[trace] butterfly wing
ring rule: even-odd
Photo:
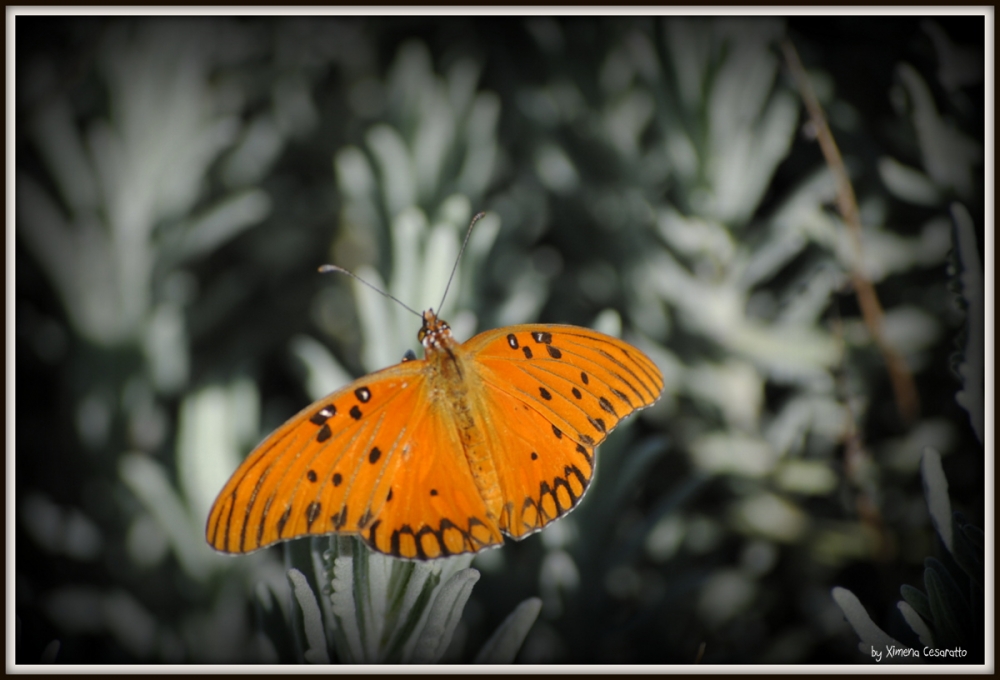
[[[504,499],[499,525],[505,533],[519,539],[569,511],[580,500],[594,473],[594,448],[628,415],[655,402],[663,389],[662,373],[644,353],[620,340],[582,327],[554,325],[520,325],[484,332],[461,346],[473,357],[482,383],[480,410],[489,421],[490,447]]]
[[[486,547],[502,545],[503,538],[496,520],[488,509],[471,470],[449,402],[443,399],[433,385],[429,385],[409,417],[400,414],[392,429],[400,431],[398,448],[405,472],[388,477],[376,490],[372,509],[374,519],[362,535],[367,545],[380,552],[402,558],[428,559],[478,551]]]
[[[426,361],[409,361],[364,377],[306,408],[274,432],[248,456],[221,491],[209,515],[206,532],[208,543],[221,552],[245,553],[303,535],[336,533],[360,534],[373,549],[399,557],[422,558],[475,550],[503,541],[494,521],[490,520],[459,446],[455,447],[452,420],[437,418],[427,388]],[[432,469],[436,486],[425,486]]]

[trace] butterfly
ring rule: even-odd
[[[302,410],[270,435],[248,455],[219,494],[209,514],[205,536],[212,547],[225,553],[247,553],[281,541],[308,535],[357,534],[372,550],[399,558],[422,560],[478,551],[503,544],[503,534],[520,540],[569,512],[582,498],[594,474],[595,448],[628,415],[653,403],[663,390],[663,377],[653,362],[637,348],[600,332],[569,325],[517,325],[486,331],[461,344],[452,337],[450,327],[431,310],[424,311],[418,338],[426,352],[423,360],[408,352],[401,363],[367,375]]]

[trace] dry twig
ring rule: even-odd
[[[851,279],[864,321],[885,362],[891,380],[898,409],[902,418],[909,423],[915,422],[919,414],[919,398],[913,378],[901,355],[885,338],[883,330],[883,311],[873,285],[862,269],[863,253],[860,216],[854,192],[840,153],[828,125],[822,108],[811,87],[794,45],[786,40],[782,45],[786,61],[793,76],[810,117],[821,150],[837,184],[837,203],[838,209],[850,233],[855,255],[850,274]]]

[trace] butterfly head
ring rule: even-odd
[[[451,336],[451,330],[449,324],[438,317],[432,308],[423,313],[422,317],[423,321],[422,327],[418,334],[418,339],[425,349],[432,349],[448,345],[453,343]]]

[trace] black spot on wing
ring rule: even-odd
[[[338,513],[334,514],[331,518],[334,528],[338,530],[342,528],[347,523],[348,509],[345,504]]]
[[[522,349],[526,359],[530,359],[534,357],[531,350],[529,346],[524,346]]]
[[[353,405],[349,413],[354,420],[360,420],[362,416],[362,412],[357,405]]]
[[[573,387],[571,391],[574,397],[578,400],[582,398],[582,394],[578,388],[574,387]]]
[[[325,406],[315,413],[309,418],[310,422],[318,426],[323,425],[326,421],[329,418],[336,414],[336,405],[330,404]]]
[[[373,447],[370,453],[368,458],[370,463],[372,464],[376,463],[379,459],[381,455],[381,450],[377,447]]]
[[[312,524],[321,512],[321,502],[311,502],[306,510],[307,530],[310,529]]]
[[[315,471],[311,469],[307,471],[307,477],[309,481],[313,483],[317,481],[317,475]]]
[[[516,337],[512,332],[506,336],[510,348],[515,350],[519,348],[519,344]]]
[[[550,344],[552,341],[552,337],[551,333],[547,332],[533,332],[532,335],[533,338],[536,343],[546,344]]]
[[[330,438],[332,434],[329,424],[324,423],[318,432],[316,438],[317,442],[321,443],[324,442]]]
[[[376,520],[371,526],[368,533],[369,541],[371,545],[376,545],[376,532],[382,520]]]
[[[624,393],[614,388],[611,388],[612,393],[618,398],[626,403],[629,408],[632,408],[632,403],[628,396]]]
[[[602,396],[599,399],[599,405],[603,410],[617,418],[617,414],[613,406],[609,400]]]
[[[551,358],[559,359],[563,356],[560,350],[550,345],[546,345],[546,349]]]
[[[342,475],[339,473],[335,473],[332,478],[333,483],[335,487],[340,487],[338,486],[342,483],[343,479]]]
[[[291,507],[289,506],[280,517],[277,522],[277,533],[279,538],[282,536],[283,530],[289,518],[291,510]]]

